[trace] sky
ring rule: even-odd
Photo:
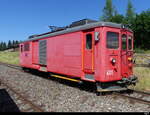
[[[105,5],[105,0],[0,0],[0,41],[8,42],[8,40],[20,40],[24,41],[25,40],[31,35],[44,33],[49,31],[51,30],[47,27],[51,25],[62,27],[71,24],[72,22],[87,18],[95,20],[99,20],[100,16],[102,16],[102,11]],[[140,13],[150,8],[150,0],[131,0],[134,7],[136,13]],[[127,4],[128,0],[112,0],[114,5],[119,13],[125,15],[127,7]]]

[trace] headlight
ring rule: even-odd
[[[132,58],[130,57],[127,59],[130,61],[132,61]]]
[[[116,63],[116,59],[113,58],[112,61],[113,65],[114,64]]]

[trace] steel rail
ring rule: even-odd
[[[18,92],[12,88],[7,84],[5,83],[1,80],[0,83],[4,85],[5,86],[15,94],[19,97],[18,98],[22,100],[25,104],[29,104],[31,108],[26,109],[28,110],[23,110],[23,112],[29,112],[27,111],[32,109],[36,112],[44,112],[44,110],[39,107],[31,102],[31,101],[26,98]]]
[[[134,67],[150,67],[150,65],[148,64],[135,64]]]
[[[150,101],[139,98],[141,97],[137,98],[138,97],[133,97],[129,95],[122,94],[118,92],[114,92],[113,95],[125,98],[132,100],[136,100],[135,101],[149,105],[150,105]],[[146,92],[144,92],[136,90],[129,89],[128,91],[133,91],[133,93],[136,93],[141,95],[141,93],[143,98],[143,95],[150,96],[150,93]]]
[[[131,89],[127,89],[130,91],[144,95],[146,95],[150,96],[150,92],[146,92],[138,90]]]
[[[150,57],[150,54],[134,54],[134,56],[141,56]]]
[[[18,92],[12,88],[7,84],[5,83],[1,80],[0,81],[0,86],[2,84],[12,91],[13,93],[19,96],[19,100],[20,98],[24,103],[29,104],[31,108],[30,108],[27,110],[23,110],[23,112],[29,112],[27,111],[32,109],[36,111],[34,112],[44,112],[44,110],[39,107],[31,102],[31,101],[26,98]],[[22,70],[22,68],[20,66],[6,63],[0,62],[0,64],[4,65],[11,68],[15,69],[19,70],[17,69]]]
[[[22,69],[21,66],[13,64],[6,63],[2,62],[0,62],[1,65],[3,65],[13,68],[22,70],[20,69]]]

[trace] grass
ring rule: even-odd
[[[150,60],[150,50],[136,49],[135,48],[135,52],[136,54],[135,55],[137,54],[138,56],[135,56],[135,57],[136,59],[136,64],[146,64],[150,61],[147,60]],[[144,54],[146,55],[138,55],[138,54]],[[147,55],[149,56],[144,56]]]
[[[137,48],[135,50],[136,53],[146,54],[149,53],[150,55],[150,50],[146,50]]]
[[[0,62],[3,62],[13,64],[19,65],[19,52],[0,52]]]
[[[136,64],[148,64],[149,60],[150,60],[150,56],[144,56],[140,55],[142,56],[137,56],[135,57],[136,61]]]
[[[143,90],[148,91],[150,92],[150,68],[142,67],[135,67],[134,70],[134,74],[138,77],[139,81],[136,86],[135,89],[139,90]]]

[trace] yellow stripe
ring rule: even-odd
[[[57,75],[52,75],[50,76],[54,77],[67,80],[77,82],[82,82],[79,80],[73,79],[61,76]]]

